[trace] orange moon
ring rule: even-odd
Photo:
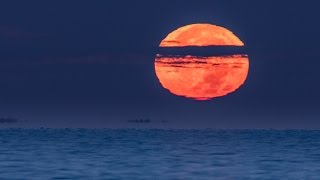
[[[162,86],[170,92],[175,95],[198,100],[209,100],[213,98],[224,96],[235,91],[243,85],[248,76],[249,68],[249,59],[247,55],[239,54],[230,55],[226,56],[222,55],[218,56],[194,56],[191,54],[186,56],[165,54],[158,54],[155,59],[155,72]],[[190,24],[177,29],[167,35],[166,38],[162,40],[159,46],[165,48],[170,48],[194,46],[202,47],[211,46],[244,46],[244,43],[234,34],[229,30],[219,26],[208,24]]]
[[[249,64],[248,57],[244,55],[235,55],[231,56],[197,57],[190,56],[180,57],[162,57],[160,56],[156,57],[155,66],[156,74],[164,88],[169,90],[173,94],[197,100],[208,100],[217,97],[224,96],[238,89],[246,80],[248,73]]]
[[[160,47],[174,47],[195,46],[244,46],[244,43],[235,35],[227,29],[219,26],[208,24],[190,24],[192,25],[187,25],[177,29],[167,35],[167,37],[160,42]]]

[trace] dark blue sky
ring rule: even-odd
[[[196,1],[192,2],[178,1],[58,1],[15,1],[0,2],[0,114],[4,116],[15,116],[27,120],[31,126],[88,127],[109,127],[132,118],[149,117],[155,121],[168,120],[165,126],[172,127],[252,128],[320,128],[320,88],[319,55],[320,29],[318,8],[320,4],[315,1],[293,1],[289,2],[269,1]],[[245,85],[238,91],[228,96],[205,102],[201,102],[174,96],[161,87],[155,75],[153,64],[158,45],[169,32],[181,26],[193,23],[210,23],[219,25],[230,29],[244,41],[250,60],[250,73]]]

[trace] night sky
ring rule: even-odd
[[[320,37],[319,9],[320,3],[316,1],[253,1],[249,0],[237,1],[212,0],[208,1],[131,1],[19,1],[12,0],[0,2],[0,116],[16,117],[24,121],[14,126],[26,127],[131,127],[204,128],[320,128],[320,73],[319,69],[320,63],[319,47]],[[209,101],[197,101],[173,95],[162,87],[154,73],[154,58],[158,51],[158,45],[168,33],[182,26],[193,23],[207,23],[219,25],[231,30],[243,41],[250,60],[249,76],[245,84],[237,91],[229,95]],[[127,124],[127,120],[136,118],[151,118],[153,123],[146,125]]]

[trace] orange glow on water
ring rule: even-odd
[[[196,46],[244,46],[244,43],[235,35],[227,29],[219,26],[208,24],[190,24],[192,25],[187,25],[180,28],[172,32],[160,43],[160,47],[175,47]]]
[[[235,91],[244,83],[247,77],[249,68],[249,62],[248,57],[244,55],[222,56],[205,57],[185,56],[181,56],[169,57],[157,55],[155,62],[155,68],[156,74],[162,86],[175,95],[182,96],[199,100],[208,100],[217,97],[223,96]]]

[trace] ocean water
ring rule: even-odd
[[[156,179],[269,179],[320,179],[320,131],[289,130],[285,131],[275,130],[183,130],[140,129],[121,129],[117,130],[105,129],[1,129],[0,133],[0,179]]]

